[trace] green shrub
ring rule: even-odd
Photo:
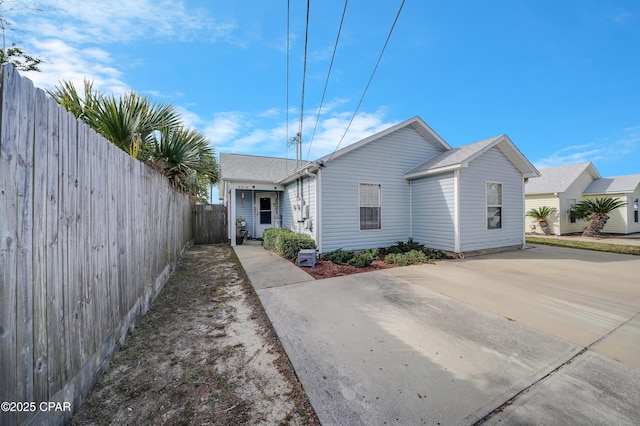
[[[282,235],[287,234],[293,234],[293,231],[286,229],[272,228],[268,228],[263,233],[263,247],[268,250],[273,251],[277,251],[276,249],[278,244],[278,240]]]
[[[388,254],[385,258],[385,263],[392,264],[396,264],[400,266],[405,266],[410,265],[416,263],[432,263],[432,261],[428,258],[424,252],[416,250],[412,250],[405,253],[396,253]]]
[[[387,255],[392,254],[407,253],[413,250],[417,251],[421,251],[426,247],[419,243],[415,242],[410,237],[407,243],[401,241],[397,241],[395,245],[384,249],[381,249],[383,254]]]
[[[374,260],[378,260],[379,258],[377,249],[366,249],[356,255],[346,263],[349,265],[354,266],[360,268],[366,267],[371,265]]]
[[[271,228],[264,231],[263,236],[263,245],[265,249],[272,251],[292,261],[297,261],[298,252],[303,249],[315,249],[316,245],[313,239],[307,235],[296,233],[287,229],[281,229]]]
[[[351,250],[344,250],[340,248],[333,251],[322,255],[323,260],[331,261],[336,264],[347,265],[349,261],[354,258],[354,252]]]
[[[428,248],[425,248],[421,251],[430,259],[450,259],[453,257],[441,250]]]
[[[295,233],[290,234],[292,235],[285,234],[282,236],[278,244],[278,248],[277,252],[289,260],[296,262],[299,250],[308,249],[316,249],[315,241],[307,235]]]
[[[406,243],[399,241],[396,242],[396,245],[385,248],[379,249],[381,255],[400,254],[407,253],[413,251],[418,251],[422,252],[430,259],[446,259],[451,257],[441,250],[439,250],[425,247],[423,244],[418,243],[414,241],[410,238]],[[394,261],[389,263],[395,263]]]

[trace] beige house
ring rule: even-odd
[[[586,226],[588,222],[572,220],[569,214],[572,205],[586,198],[598,198],[608,196],[621,199],[628,204],[612,212],[603,232],[625,234],[640,232],[640,224],[638,216],[638,199],[640,195],[640,174],[629,175],[606,178],[602,178],[599,173],[591,162],[539,169],[541,177],[530,179],[525,186],[525,212],[535,208],[546,206],[556,208],[555,214],[548,218],[548,222],[551,233],[557,235],[582,232]],[[536,220],[530,217],[526,217],[526,233],[543,233]]]

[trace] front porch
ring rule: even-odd
[[[235,238],[241,236],[245,238],[257,239],[262,237],[264,230],[271,228],[280,228],[282,224],[282,218],[280,201],[282,197],[283,188],[272,185],[265,187],[267,185],[239,185],[229,190],[229,216],[228,231],[232,246],[236,246],[238,242],[242,243],[242,239]]]

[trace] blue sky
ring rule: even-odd
[[[640,3],[636,1],[446,1],[407,0],[378,69],[356,117],[341,147],[418,114],[453,147],[506,133],[532,163],[542,168],[591,160],[603,176],[640,173]],[[45,12],[7,15],[21,32],[9,37],[46,61],[40,73],[25,73],[37,87],[51,88],[64,78],[80,85],[85,77],[103,91],[117,93],[130,88],[159,102],[172,103],[181,110],[186,122],[205,133],[218,151],[295,158],[295,151],[286,151],[286,137],[297,133],[300,115],[306,8],[306,0],[290,0],[290,66],[287,104],[287,0],[67,0],[39,1]],[[311,160],[334,151],[361,97],[402,0],[350,0],[315,136],[309,147],[345,2],[336,0],[312,0],[311,4],[303,121],[303,156]]]

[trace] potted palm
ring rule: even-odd
[[[538,223],[544,234],[545,235],[550,235],[551,233],[548,224],[548,219],[556,210],[555,208],[547,206],[543,206],[539,208],[534,208],[528,211],[526,215],[535,219]]]

